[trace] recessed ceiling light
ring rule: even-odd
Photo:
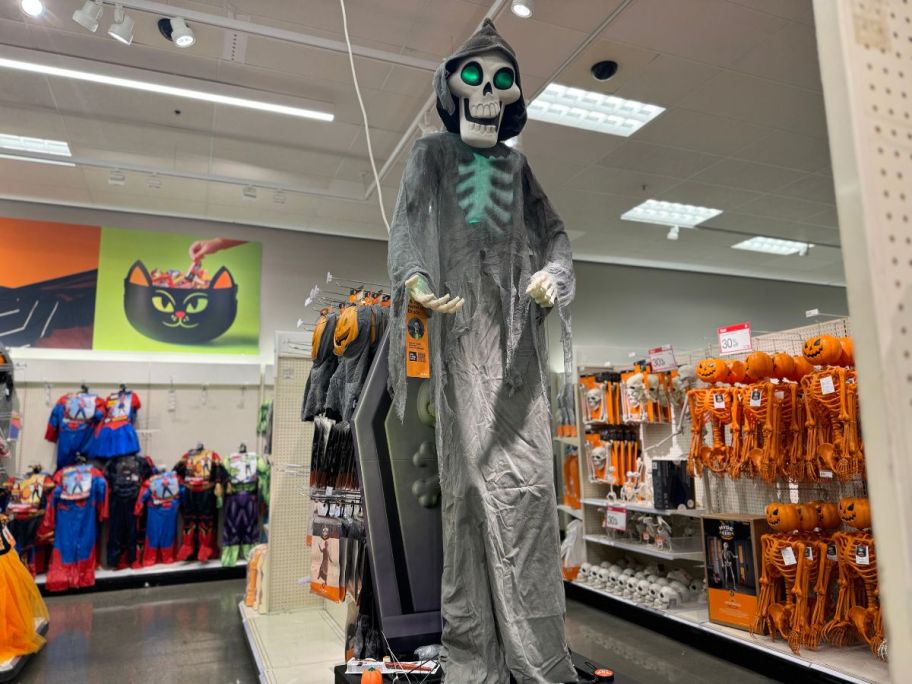
[[[693,228],[705,221],[721,214],[722,210],[698,206],[649,199],[621,215],[621,219],[625,220],[688,228]]]
[[[0,58],[0,68],[3,68],[102,84],[214,103],[329,122],[334,120],[334,114],[314,110],[242,98],[142,81],[90,72],[4,58]]]
[[[23,12],[29,16],[34,17],[38,17],[42,15],[45,9],[42,0],[20,0],[20,7]]]
[[[517,16],[523,18],[528,18],[532,15],[534,7],[534,0],[512,0],[511,7],[512,12]]]
[[[60,166],[73,167],[76,165],[72,162],[58,161],[56,160],[7,154],[0,153],[0,159],[29,162]]]
[[[102,0],[87,0],[81,8],[76,10],[72,16],[74,21],[91,32],[97,31],[103,11]]]
[[[779,255],[792,255],[797,254],[803,256],[807,254],[814,245],[808,242],[802,242],[761,236],[757,236],[733,245],[732,249],[736,249],[760,252]]]
[[[531,119],[603,133],[628,137],[666,110],[662,107],[617,97],[552,83],[528,106],[528,117]]]
[[[64,141],[29,137],[0,133],[0,149],[68,157],[72,156],[68,143]]]
[[[108,35],[118,41],[127,45],[132,44],[134,33],[135,22],[133,18],[126,14],[122,5],[115,6],[115,15],[114,20],[108,30]]]

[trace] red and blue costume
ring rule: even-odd
[[[89,464],[78,464],[57,472],[53,478],[56,485],[45,513],[40,536],[53,530],[54,544],[45,587],[50,591],[62,591],[67,589],[91,586],[95,583],[97,523],[106,519],[108,514],[108,489],[103,473]]]
[[[31,471],[21,477],[11,478],[6,485],[9,490],[9,499],[5,511],[9,518],[8,528],[16,540],[17,550],[21,558],[33,575],[44,570],[46,554],[39,551],[39,547],[50,543],[38,539],[38,532],[46,511],[47,501],[55,486],[54,481],[49,473],[41,471],[40,467],[34,467]]]
[[[222,507],[224,487],[227,479],[227,473],[218,454],[209,450],[198,448],[185,453],[173,470],[181,477],[186,490],[181,502],[181,509],[184,527],[181,544],[176,559],[183,561],[195,554],[198,561],[204,562],[219,554],[216,538],[217,522],[217,510]]]
[[[140,444],[134,427],[134,423],[141,404],[139,397],[133,392],[126,389],[112,394],[107,398],[104,418],[97,426],[89,454],[93,458],[109,458],[136,453],[140,452]]]
[[[57,470],[75,463],[78,452],[85,455],[89,453],[96,425],[102,420],[105,414],[105,401],[95,394],[81,392],[67,394],[61,397],[52,409],[45,435],[45,440],[57,443]]]
[[[136,500],[134,514],[138,517],[146,512],[146,530],[142,566],[150,566],[159,562],[172,563],[175,559],[177,539],[178,516],[181,502],[185,494],[185,490],[176,472],[167,472],[150,477],[144,484]]]

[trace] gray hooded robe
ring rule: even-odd
[[[390,235],[388,264],[394,295],[390,335],[390,387],[401,416],[405,398],[405,315],[409,296],[403,283],[415,273],[423,275],[434,293],[463,297],[466,305],[454,315],[433,314],[429,321],[432,383],[437,419],[437,444],[442,495],[444,561],[442,592],[444,663],[448,682],[506,684],[512,674],[518,682],[576,682],[564,635],[565,605],[561,573],[547,386],[547,354],[542,309],[525,294],[531,275],[544,268],[558,282],[557,308],[562,321],[565,362],[570,361],[569,310],[575,287],[570,246],[564,227],[533,174],[525,157],[501,143],[487,150],[470,147],[459,138],[458,110],[445,82],[456,62],[464,56],[498,48],[517,67],[515,54],[489,21],[482,29],[439,67],[434,77],[439,110],[449,132],[425,136],[415,143],[402,181]],[[517,135],[526,120],[523,98],[505,108],[499,140]]]

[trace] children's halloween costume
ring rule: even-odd
[[[199,561],[206,561],[219,553],[216,541],[217,519],[217,510],[222,506],[226,472],[218,454],[208,449],[194,449],[184,455],[173,470],[180,476],[186,489],[181,501],[181,510],[184,526],[181,544],[177,556],[177,560],[186,560],[195,553]]]
[[[142,565],[149,566],[159,562],[170,563],[175,560],[178,519],[181,502],[185,494],[185,489],[175,471],[154,475],[144,482],[135,503],[134,514],[138,517],[146,513],[146,529]]]
[[[222,565],[231,566],[236,565],[239,555],[245,559],[248,553],[258,540],[258,456],[252,452],[243,451],[229,455],[227,464],[228,480],[226,501],[224,511],[223,544],[221,559]]]
[[[15,551],[15,539],[5,526],[0,525],[0,595],[0,663],[15,657],[38,651],[46,640],[36,631],[36,619],[48,620],[48,612],[33,579]]]
[[[49,473],[34,469],[23,476],[9,479],[8,485],[10,494],[6,509],[9,518],[8,527],[16,543],[18,553],[33,574],[43,570],[44,559],[39,560],[36,547],[39,542],[37,533],[44,517],[48,498],[56,485]]]
[[[95,435],[89,453],[92,458],[108,458],[140,452],[140,445],[134,426],[137,413],[142,406],[137,393],[127,390],[122,390],[109,395],[106,401],[104,419],[97,425]]]
[[[75,463],[77,453],[88,454],[90,450],[96,425],[103,419],[105,412],[105,401],[97,395],[87,392],[65,394],[59,399],[52,410],[45,435],[45,440],[57,443],[57,470]]]
[[[110,487],[109,508],[109,519],[107,547],[107,565],[113,568],[122,568],[137,563],[137,521],[134,511],[139,493],[144,481],[155,472],[154,465],[148,457],[133,454],[112,459],[105,466],[105,476]]]
[[[39,534],[44,534],[53,531],[54,544],[47,576],[46,587],[50,592],[95,585],[97,524],[108,517],[108,487],[102,472],[88,464],[77,464],[57,472],[54,477],[55,488],[51,496]]]

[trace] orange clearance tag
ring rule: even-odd
[[[427,324],[428,320],[427,311],[419,304],[409,301],[406,325],[406,371],[408,377],[421,378],[430,378],[429,340]]]

